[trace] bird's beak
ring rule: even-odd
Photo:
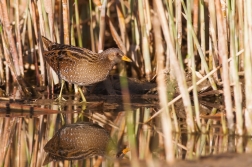
[[[121,157],[125,156],[126,153],[130,151],[131,150],[127,147],[119,151],[116,155],[117,158],[121,158]]]
[[[125,55],[121,57],[123,58],[122,59],[123,61],[132,62],[132,60]]]

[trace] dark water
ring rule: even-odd
[[[44,149],[47,142],[62,128],[82,122],[86,122],[97,125],[104,133],[108,133],[109,138],[112,140],[117,153],[123,148],[127,147],[131,150],[136,150],[140,166],[146,166],[146,164],[155,164],[155,166],[166,166],[165,158],[164,141],[161,125],[161,121],[159,116],[150,121],[145,123],[152,115],[158,111],[158,103],[147,98],[133,98],[130,111],[124,111],[124,106],[120,101],[118,97],[105,98],[101,97],[95,97],[101,100],[91,102],[85,105],[69,100],[65,103],[60,105],[50,100],[41,100],[24,105],[20,103],[10,103],[5,101],[1,101],[0,116],[1,150],[0,161],[2,166],[42,166],[43,163],[48,153]],[[210,119],[206,116],[214,110],[204,111],[207,114],[202,119],[202,124],[208,128],[208,132],[204,134],[187,134],[185,119],[182,109],[176,108],[176,113],[180,132],[173,133],[173,139],[174,155],[177,160],[186,160],[196,159],[201,156],[216,155],[229,152],[248,153],[252,151],[252,138],[244,137],[223,135],[220,118]],[[61,157],[47,164],[49,166],[114,166],[128,166],[132,161],[132,151],[127,152],[124,156],[118,159],[115,154],[109,155],[105,155],[107,147],[103,147],[103,151],[100,155],[104,155],[106,158],[101,158],[97,152],[91,153],[91,157],[83,153],[85,144],[80,138],[85,138],[90,134],[87,130],[77,132],[74,137],[69,138],[68,135],[73,133],[64,133],[70,143],[63,145],[57,144],[65,136],[60,136],[53,145],[49,145],[54,149],[62,149],[55,155],[75,156],[82,153],[82,157],[65,160]],[[126,116],[132,116],[135,136],[136,148],[131,148],[128,142]],[[99,141],[103,139],[107,141],[108,137],[103,138],[99,138]],[[78,142],[72,140],[78,138]],[[93,141],[96,137],[91,137]],[[181,104],[176,105],[181,107]]]

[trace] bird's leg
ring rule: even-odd
[[[80,87],[78,85],[78,90],[81,96],[82,100],[82,102],[86,103],[86,99]]]
[[[65,101],[67,100],[62,97],[62,93],[65,81],[63,79],[61,83],[61,88],[60,93],[58,97],[58,98],[55,99],[55,101],[62,102],[60,101]]]

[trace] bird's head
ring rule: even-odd
[[[127,57],[120,49],[116,48],[112,48],[108,49],[101,53],[104,55],[107,55],[107,58],[112,62],[114,62],[111,64],[116,64],[122,61],[122,60],[128,62],[132,62],[130,58]]]

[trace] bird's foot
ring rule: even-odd
[[[53,101],[57,102],[61,102],[68,101],[66,99],[61,96],[60,96]]]
[[[84,99],[85,100],[81,99],[83,100],[78,103],[85,104],[88,102]]]

